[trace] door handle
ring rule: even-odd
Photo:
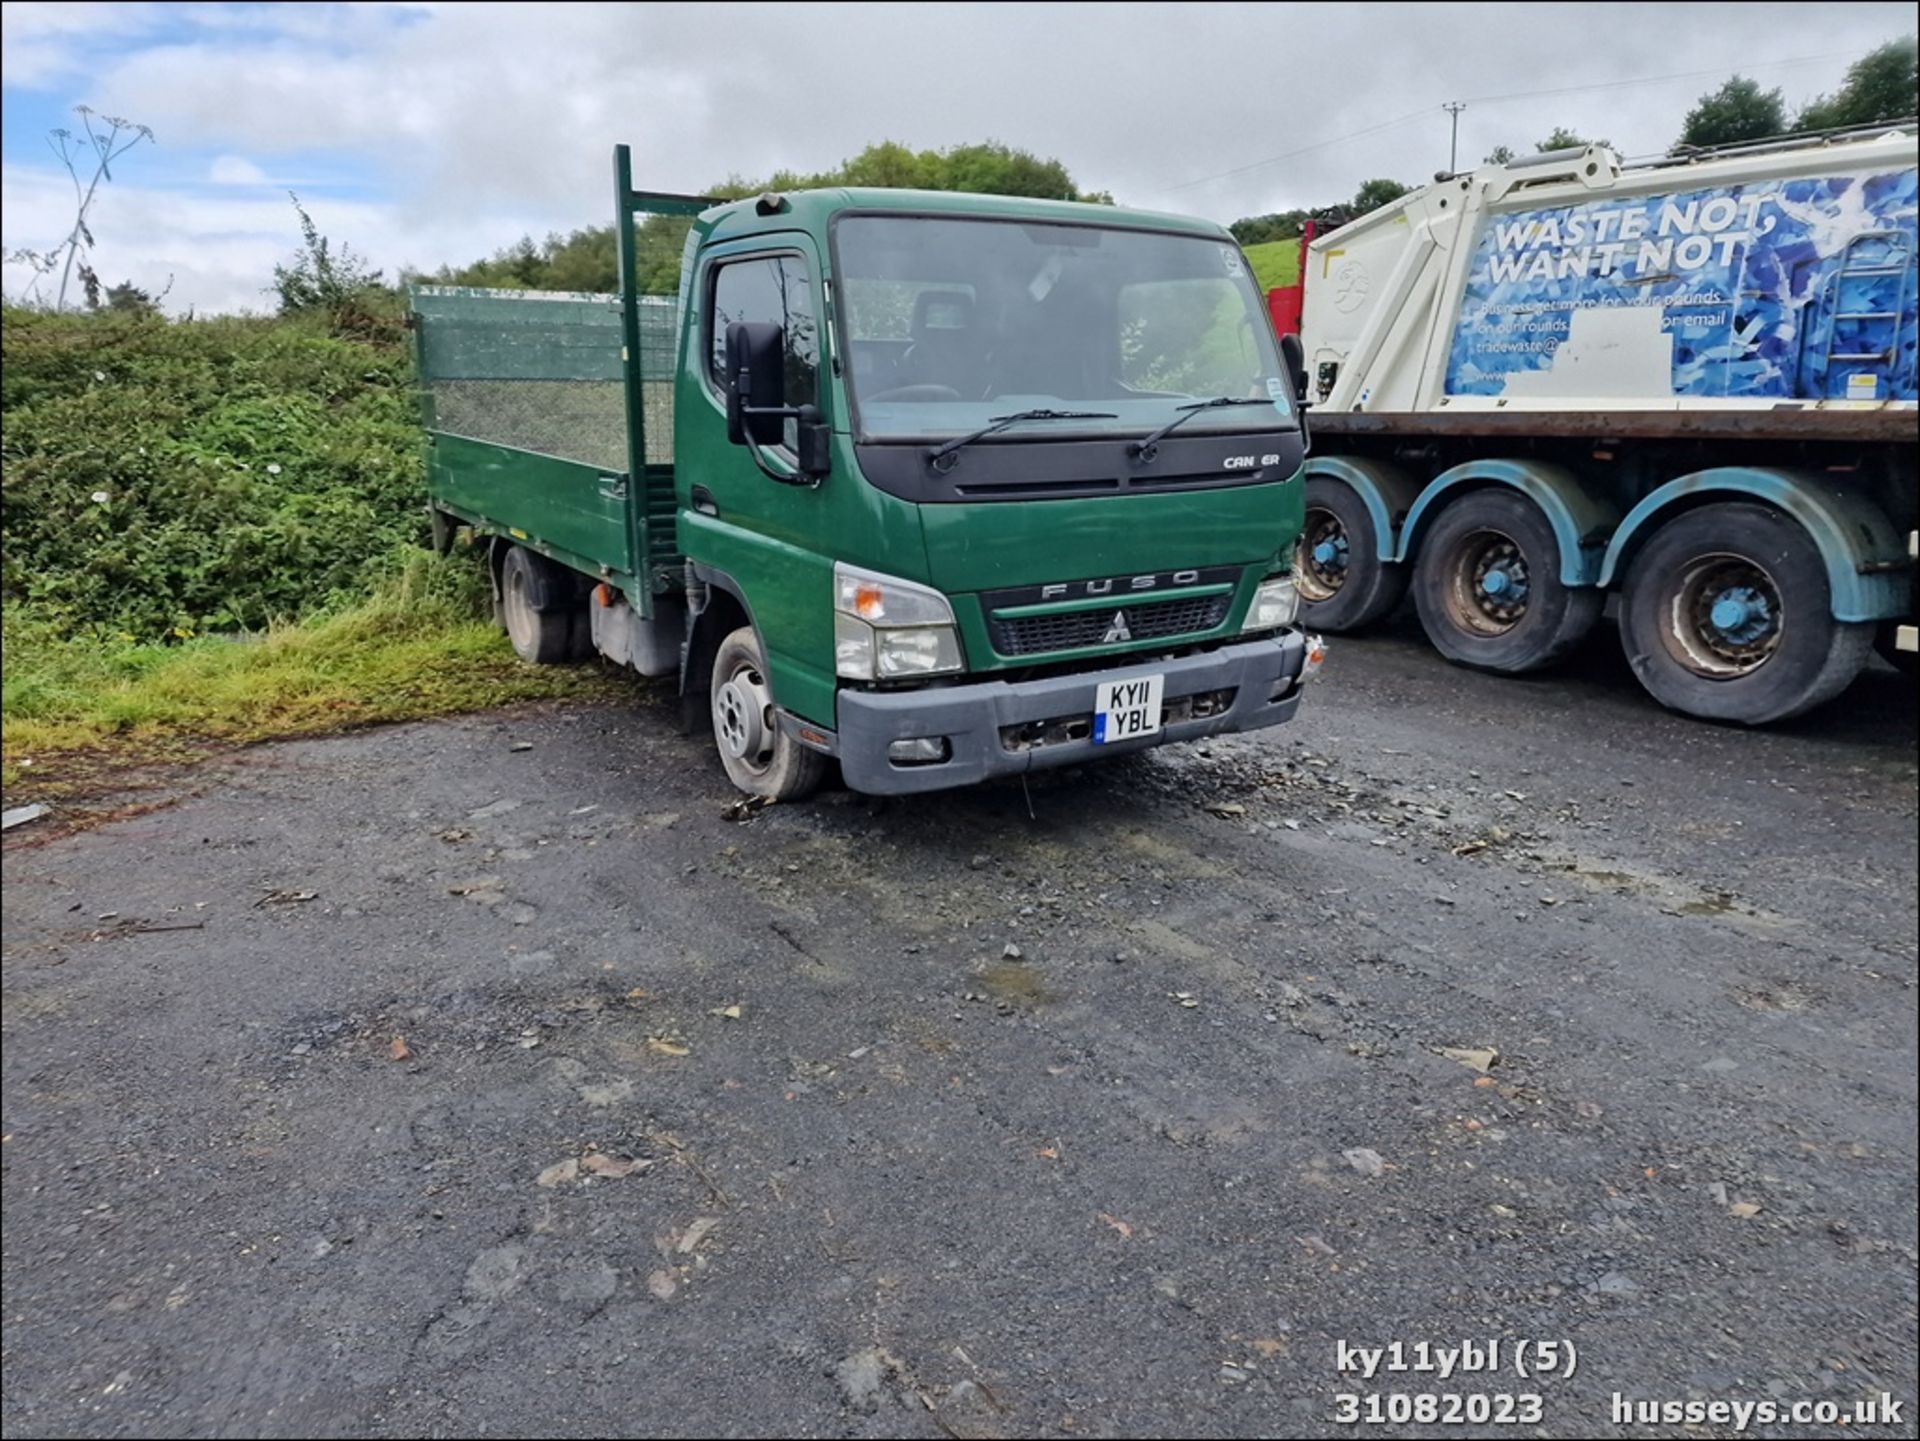
[[[627,484],[625,476],[601,475],[598,479],[598,487],[601,494],[609,499],[624,500],[627,494]]]
[[[693,509],[697,513],[711,517],[717,517],[719,513],[717,505],[709,489],[702,485],[694,485],[691,490],[690,497]]]

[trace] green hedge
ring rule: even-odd
[[[339,339],[320,317],[167,319],[106,313],[60,315],[8,307],[3,316],[3,529],[0,584],[7,605],[68,631],[146,642],[263,625],[362,595],[402,549],[424,538],[424,470],[408,350],[400,342]]]

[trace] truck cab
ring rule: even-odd
[[[620,298],[629,465],[595,482],[631,512],[623,562],[547,541],[537,502],[497,484],[482,512],[461,475],[512,457],[449,454],[450,435],[436,433],[435,506],[523,556],[525,611],[537,617],[585,607],[591,648],[646,670],[677,672],[691,715],[710,718],[723,766],[740,790],[781,800],[806,793],[835,758],[851,788],[875,794],[930,790],[1288,719],[1312,668],[1288,570],[1301,517],[1305,438],[1289,373],[1240,250],[1219,226],[1183,217],[1031,199],[852,188],[769,195],[699,209],[687,234],[669,350],[659,304],[635,293],[631,216],[661,201],[630,190],[622,173],[624,295]],[[428,309],[422,371],[434,387],[433,296],[415,295]],[[503,576],[503,608],[512,633],[512,580]]]

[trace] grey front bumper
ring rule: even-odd
[[[847,785],[870,795],[921,792],[968,785],[990,777],[1070,764],[1216,734],[1256,729],[1289,720],[1299,705],[1306,650],[1303,633],[1292,630],[1203,652],[1027,681],[995,681],[901,691],[841,690],[837,703],[837,752]],[[1163,704],[1219,691],[1233,691],[1232,703],[1212,715],[1168,722],[1158,734],[1112,744],[1097,744],[1089,737],[1011,749],[1002,740],[1004,727],[1091,715],[1100,683],[1156,675],[1164,676]],[[897,764],[889,759],[889,746],[897,740],[944,737],[950,746],[949,759],[938,763]]]

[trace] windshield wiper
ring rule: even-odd
[[[949,440],[928,450],[927,458],[934,467],[942,471],[950,470],[957,461],[949,459],[965,446],[1021,422],[1081,419],[1109,419],[1118,418],[1114,413],[1074,411],[1040,408],[1031,409],[992,419],[989,424],[969,434]]]
[[[1263,398],[1222,396],[1177,407],[1181,414],[1128,447],[1129,453],[1142,464],[1150,463],[1156,458],[1158,442],[1195,415],[1204,411],[1221,408],[1248,405],[1272,405],[1272,400]]]

